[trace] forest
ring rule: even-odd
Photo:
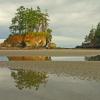
[[[89,34],[87,35],[86,36],[84,40],[84,41],[81,46],[77,46],[76,48],[100,48],[100,21],[96,27],[92,27],[90,30]]]

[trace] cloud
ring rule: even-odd
[[[57,47],[71,47],[72,48],[76,46],[76,45],[80,45],[82,41],[82,39],[70,37],[65,36],[67,37],[61,36],[53,36],[52,42],[56,43]]]
[[[53,35],[57,37],[57,38],[55,38],[57,42],[60,41],[61,38],[63,39],[68,42],[68,43],[69,45],[72,40],[75,40],[74,43],[72,42],[74,45],[78,43],[82,42],[86,34],[88,34],[89,31],[92,25],[97,25],[97,24],[100,20],[100,15],[99,11],[100,7],[100,1],[98,0],[54,0],[56,1],[50,0],[19,0],[21,1],[15,0],[11,0],[3,1],[5,0],[0,0],[0,25],[2,28],[2,29],[0,28],[0,37],[6,37],[6,33],[8,36],[9,30],[8,32],[8,27],[10,24],[11,19],[14,15],[16,11],[16,10],[19,6],[24,5],[26,7],[31,7],[36,8],[36,6],[40,6],[42,9],[43,10],[47,9],[50,17],[50,26],[53,30]],[[60,44],[59,45],[65,44],[62,41],[58,43]],[[70,37],[68,38],[63,38],[64,37]],[[77,42],[78,40],[80,42]],[[3,35],[2,33],[3,31]],[[58,38],[59,36],[60,38]],[[76,40],[77,38],[77,41]]]
[[[0,39],[0,43],[3,43],[5,39]]]

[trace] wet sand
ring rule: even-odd
[[[43,71],[49,73],[56,73],[58,74],[63,73],[67,74],[69,73],[75,75],[79,75],[79,77],[81,73],[86,74],[88,76],[98,78],[97,76],[99,76],[96,74],[100,74],[100,61],[76,61],[78,62],[74,61],[1,61],[0,63],[0,67],[9,67],[11,69],[21,69],[37,71]],[[49,50],[44,49],[42,50],[0,50],[0,56],[30,56],[28,55],[33,56],[37,55],[50,56],[85,56],[100,55],[100,50],[88,50],[84,49],[86,50],[76,49],[65,49],[59,50],[55,49]]]
[[[14,56],[12,55],[17,56],[27,56],[32,55],[30,56],[34,55],[32,56],[37,55],[52,56],[89,56],[100,55],[100,50],[98,49],[99,50],[93,49],[40,49],[42,50],[36,49],[38,50],[34,49],[36,50],[0,50],[0,56]]]
[[[9,100],[12,98],[11,95],[15,96],[13,97],[15,100],[15,97],[21,98],[21,100],[28,100],[26,99],[30,97],[30,100],[31,100],[34,98],[37,100],[39,100],[43,98],[41,97],[47,98],[44,100],[64,100],[67,98],[70,100],[99,100],[100,98],[100,61],[0,61],[0,67],[2,70],[5,69],[10,69],[11,72],[21,70],[19,69],[26,71],[39,72],[43,72],[47,73],[48,77],[48,81],[46,84],[45,88],[40,87],[38,92],[32,91],[33,92],[27,91],[19,91],[14,87],[15,83],[11,83],[13,81],[9,80],[10,79],[12,79],[10,75],[10,78],[8,76],[9,76],[8,74],[4,75],[5,82],[0,84],[1,85],[0,92],[1,92],[0,97],[4,100],[8,99]],[[100,55],[100,50],[75,50],[71,49],[63,50],[65,49],[61,50],[8,50],[0,50],[0,55],[5,56],[26,56],[26,57],[30,55],[31,56],[37,55],[54,56],[85,56]],[[10,70],[8,70],[4,73],[6,73]],[[6,96],[4,95],[6,92]],[[41,93],[45,93],[45,95],[43,94]],[[8,80],[7,81],[7,76],[8,78]],[[57,92],[58,90],[59,92],[59,93]]]
[[[26,70],[30,70],[40,72],[45,72],[49,74],[53,74],[60,75],[63,73],[65,75],[69,75],[73,77],[77,77],[81,79],[92,80],[100,80],[100,62],[98,61],[92,61],[86,62],[88,61],[83,62],[81,61],[77,62],[73,61],[74,62],[70,61],[66,61],[68,62],[62,61],[61,62],[53,61],[55,62],[51,61],[34,61],[36,62],[30,61],[11,61],[9,62],[0,62],[0,68],[6,68],[4,67],[8,68],[7,67],[12,70],[22,69]]]

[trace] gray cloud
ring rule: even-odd
[[[0,0],[0,33],[0,37],[6,37],[6,34],[8,35],[9,34],[8,29],[8,27],[10,23],[11,18],[13,17],[16,10],[19,6],[23,5],[26,7],[32,7],[34,8],[39,5],[43,10],[47,9],[50,16],[50,26],[53,30],[53,36],[55,37],[55,41],[60,45],[69,46],[71,41],[74,40],[73,44],[70,45],[80,44],[81,40],[83,41],[83,37],[84,38],[87,33],[88,35],[89,30],[93,24],[95,26],[100,20],[100,1],[98,0],[54,0],[19,0],[21,1],[15,0],[11,0],[3,1],[5,0]],[[61,39],[57,37],[61,37],[63,39]],[[2,32],[5,33],[5,34],[2,34]],[[64,42],[67,41],[67,43]],[[1,28],[2,26],[2,30]]]
[[[5,0],[0,0],[0,3],[4,4],[7,3],[13,3],[11,4],[20,3],[25,3],[33,1],[36,1],[34,0],[23,0],[17,1],[19,0],[11,0],[3,1]]]

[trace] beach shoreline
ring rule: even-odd
[[[40,56],[38,55],[43,56],[91,56],[100,55],[100,50],[99,49],[95,50],[97,49],[36,49],[30,50],[32,49],[28,50],[25,50],[21,49],[23,50],[20,49],[18,50],[0,50],[0,56],[14,56],[12,55],[17,56],[36,56],[36,55]]]

